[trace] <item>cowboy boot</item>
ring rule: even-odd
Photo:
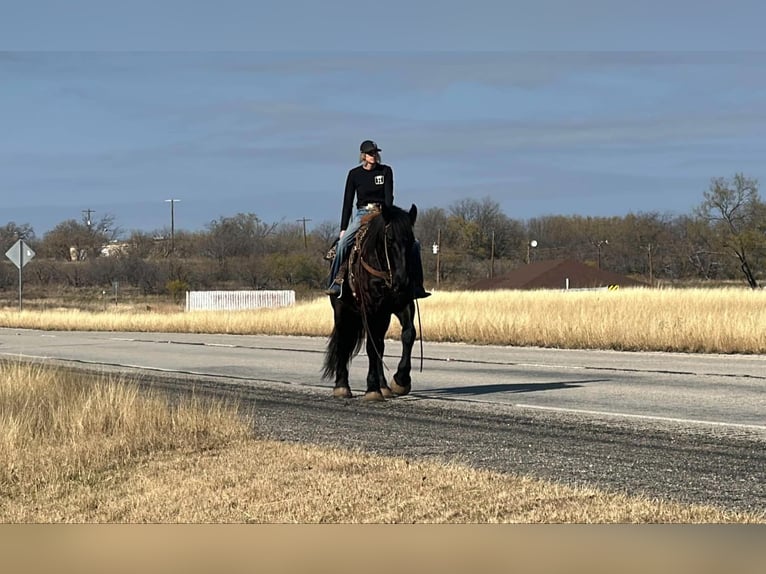
[[[335,277],[330,285],[324,292],[326,295],[335,296],[341,296],[341,288],[343,283],[346,270],[348,266],[347,260],[341,264]]]

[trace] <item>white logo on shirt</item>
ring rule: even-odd
[[[384,183],[384,175],[376,175],[374,178],[375,185],[383,185]]]

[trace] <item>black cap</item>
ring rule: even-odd
[[[361,143],[360,148],[361,153],[366,153],[373,154],[382,151],[373,140],[366,140]]]

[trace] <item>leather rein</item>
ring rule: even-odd
[[[365,260],[363,256],[361,247],[366,237],[369,223],[361,228],[357,236],[356,247],[359,257],[360,263],[365,270],[372,275],[378,278],[383,279],[387,287],[391,288],[393,284],[393,279],[388,246],[387,235],[389,228],[387,223],[384,228],[384,250],[387,268],[383,270],[376,269]]]
[[[370,217],[360,229],[356,237],[355,248],[358,254],[361,266],[369,273],[373,276],[384,280],[386,286],[390,289],[393,284],[393,279],[388,244],[388,232],[390,225],[386,224],[384,228],[384,250],[386,261],[387,269],[383,270],[376,269],[365,260],[362,254],[362,245],[367,234],[370,219],[381,214],[377,213]],[[420,341],[420,372],[423,372],[423,340],[421,334]],[[422,327],[420,324],[420,315],[419,306],[416,299],[414,301],[418,319],[418,328],[422,334]],[[380,352],[375,347],[375,351],[382,363],[384,368],[389,371]],[[366,319],[366,315],[363,311],[362,318],[366,330],[369,335],[369,329]]]

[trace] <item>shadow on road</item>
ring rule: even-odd
[[[448,395],[470,395],[475,396],[496,393],[523,393],[553,390],[578,388],[587,383],[607,382],[610,379],[592,379],[590,380],[579,380],[575,382],[530,383],[505,383],[444,388],[438,389],[429,389],[427,394]]]

